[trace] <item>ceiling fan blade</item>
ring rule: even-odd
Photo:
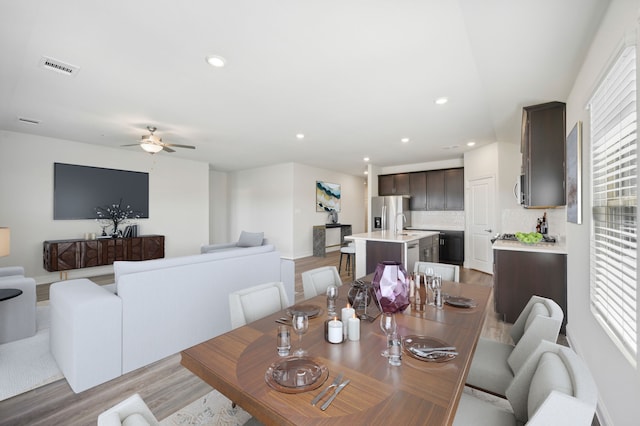
[[[140,143],[134,143],[136,144],[131,144],[121,145],[121,147],[137,146],[140,146]]]
[[[170,148],[165,144],[163,144],[163,150],[170,153],[174,152],[176,151]]]
[[[187,145],[177,144],[165,143],[164,145],[166,146],[175,147],[191,149],[195,149],[195,146]]]

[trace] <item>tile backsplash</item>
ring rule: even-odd
[[[549,235],[564,237],[566,236],[566,207],[546,209],[527,209],[520,207],[512,209],[503,209],[501,218],[502,224],[501,233],[532,232],[536,229],[537,218],[542,218],[545,211],[547,214],[547,219],[549,230]]]
[[[464,211],[411,211],[411,227],[423,227],[436,229],[443,228],[455,228],[464,229],[465,223],[465,216]]]

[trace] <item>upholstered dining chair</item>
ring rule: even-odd
[[[460,400],[453,424],[459,426],[471,425],[476,426],[488,425],[495,426],[525,424],[530,426],[563,425],[591,425],[594,417],[597,401],[597,387],[586,365],[573,350],[567,347],[543,340],[528,357],[506,390],[506,396],[513,412],[506,411],[502,408],[463,392]]]
[[[338,287],[342,285],[342,281],[338,272],[335,266],[325,266],[306,271],[301,274],[303,284],[304,300],[320,295],[325,294],[328,286],[332,284]]]
[[[447,281],[459,282],[460,270],[459,266],[457,265],[430,262],[416,261],[414,268],[414,272],[418,272],[422,273],[428,268],[432,268],[436,274],[441,274],[442,280]]]
[[[513,380],[514,376],[520,369],[529,355],[539,344],[543,340],[555,343],[564,317],[563,311],[557,303],[550,299],[533,295],[509,331],[515,345],[507,344],[488,339],[480,338],[474,356],[467,379],[467,385],[504,397],[507,388]]]
[[[100,414],[97,420],[97,426],[158,426],[159,423],[140,395],[136,393],[118,404]]]
[[[231,293],[229,296],[231,323],[232,328],[236,328],[264,317],[281,310],[289,306],[289,301],[284,286],[282,282],[271,282],[251,287]]]

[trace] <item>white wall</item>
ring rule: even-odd
[[[299,164],[287,163],[272,166],[229,173],[229,218],[231,241],[243,230],[265,233],[265,238],[275,245],[283,257],[292,259],[311,256],[313,252],[312,235],[312,226],[326,223],[326,213],[315,212],[315,181],[319,180],[340,184],[342,193],[342,207],[339,217],[340,222],[352,224],[354,233],[363,232],[364,223],[363,219],[364,215],[363,191],[365,191],[364,179],[353,176]]]
[[[209,170],[209,209],[210,213],[209,222],[209,230],[210,228],[208,244],[225,243],[232,241],[232,238],[229,232],[228,197],[228,177],[227,173],[213,170]]]
[[[640,373],[621,354],[596,321],[590,310],[589,295],[589,239],[592,226],[590,208],[591,199],[590,140],[589,117],[588,112],[585,108],[593,90],[606,70],[614,54],[626,35],[632,35],[636,32],[640,2],[636,0],[613,0],[578,75],[567,102],[567,133],[571,130],[578,120],[583,121],[583,153],[582,157],[583,171],[583,223],[579,225],[570,223],[566,223],[568,258],[568,320],[567,333],[571,343],[588,365],[597,383],[599,394],[599,418],[604,425],[626,425],[637,424],[640,417]]]
[[[11,255],[0,259],[0,266],[21,265],[25,267],[25,273],[40,282],[59,280],[59,274],[46,272],[42,265],[42,242],[48,240],[82,238],[86,232],[100,233],[100,228],[94,220],[53,220],[53,163],[58,162],[145,172],[149,173],[150,197],[149,202],[150,218],[137,220],[141,234],[165,234],[165,256],[174,256],[198,253],[200,244],[208,238],[208,164],[177,159],[163,153],[153,156],[142,152],[110,148],[12,132],[0,131],[0,226],[11,227]],[[70,271],[69,278],[112,272],[111,266]]]
[[[364,232],[365,228],[364,222],[366,207],[364,202],[366,189],[364,176],[358,177],[337,172],[308,166],[301,164],[295,164],[293,184],[294,196],[294,226],[293,233],[295,237],[294,246],[294,254],[295,258],[311,256],[313,252],[313,245],[312,230],[313,226],[327,224],[327,213],[316,211],[315,187],[316,181],[320,181],[341,184],[341,210],[339,214],[339,223],[352,224],[352,232],[355,234]]]

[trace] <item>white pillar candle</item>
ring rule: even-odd
[[[328,339],[330,343],[341,343],[343,339],[343,323],[336,319],[329,321],[328,326]]]
[[[348,303],[346,308],[342,308],[341,313],[341,317],[343,328],[343,335],[345,339],[347,338],[348,334],[348,320],[354,316],[355,312],[353,308],[352,309]]]
[[[348,323],[348,339],[351,341],[359,341],[360,339],[360,321],[355,315],[351,318],[349,318]]]

